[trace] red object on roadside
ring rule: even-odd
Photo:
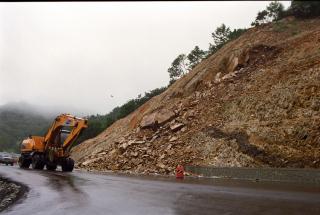
[[[184,177],[184,169],[182,165],[178,165],[176,169],[176,178],[179,179],[183,179]]]

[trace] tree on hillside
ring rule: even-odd
[[[179,78],[188,72],[188,70],[192,69],[198,64],[205,58],[219,50],[222,46],[228,42],[237,38],[247,30],[245,29],[236,29],[230,30],[230,27],[228,27],[224,24],[221,24],[221,26],[217,27],[215,31],[212,34],[214,42],[213,44],[209,43],[209,51],[205,51],[201,50],[197,45],[188,55],[181,54],[172,62],[171,66],[168,70],[169,76],[170,74],[170,79],[169,86],[175,82]]]
[[[217,27],[217,29],[212,33],[213,41],[214,39],[214,44],[209,43],[209,46],[208,55],[215,53],[217,51],[224,45],[228,42],[237,38],[243,33],[247,30],[245,29],[235,29],[231,31],[229,26],[227,28],[225,24],[220,25],[222,26]]]
[[[270,21],[266,19],[269,19],[267,18],[268,16],[268,12],[265,10],[261,11],[259,11],[256,18],[254,22],[251,23],[251,26],[258,26],[265,23],[269,22]]]
[[[186,59],[187,61],[187,59],[185,54],[180,54],[172,63],[170,68],[168,68],[168,72],[170,77],[170,80],[175,80],[179,78],[185,74],[188,70]]]
[[[268,12],[268,16],[272,21],[276,21],[282,18],[283,18],[284,11],[284,7],[280,2],[276,1],[272,2],[268,5],[266,9]]]
[[[188,61],[189,59],[189,66],[192,70],[198,63],[200,63],[203,58],[204,58],[206,53],[197,46],[195,46],[195,47],[187,56]]]
[[[320,16],[320,2],[318,1],[292,1],[289,11],[290,10],[293,16],[300,18],[310,18]]]
[[[217,28],[212,34],[213,39],[216,47],[218,48],[216,49],[220,49],[229,39],[228,37],[230,33],[231,32],[229,27],[225,27],[227,26],[224,24],[220,25],[222,26],[217,27]]]
[[[228,41],[230,41],[236,39],[244,33],[247,29],[243,29],[239,28],[240,29],[235,29],[229,33],[228,37]]]
[[[251,26],[258,26],[262,24],[267,23],[274,21],[276,21],[282,18],[283,18],[285,11],[284,12],[284,7],[280,2],[276,1],[275,1],[273,2],[272,2],[267,6],[265,10],[258,12],[257,16],[254,22],[251,23]]]
[[[228,36],[230,33],[231,32],[229,27],[225,27],[227,26],[225,24],[221,24],[221,26],[217,27],[215,31],[211,34],[214,41],[214,44],[209,43],[209,46],[208,55],[215,53],[218,50],[228,41]]]

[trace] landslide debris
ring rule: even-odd
[[[277,22],[250,29],[239,38],[228,43],[215,54],[203,61],[190,72],[176,82],[162,94],[153,98],[127,117],[119,120],[95,138],[86,141],[73,149],[72,154],[79,168],[90,170],[110,171],[119,171],[148,174],[153,173],[172,174],[176,165],[209,165],[221,167],[233,166],[240,167],[283,167],[320,168],[320,19],[300,20],[289,18]],[[285,30],[279,32],[279,22]]]

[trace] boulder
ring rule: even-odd
[[[228,66],[227,69],[227,73],[229,73],[234,72],[237,67],[238,67],[239,63],[239,58],[237,57],[231,57],[229,60]]]
[[[126,150],[129,145],[132,145],[128,143],[123,143],[122,146],[121,144],[119,148],[125,150]]]
[[[127,140],[123,137],[121,137],[118,141],[118,143],[122,144],[123,143]]]
[[[86,166],[100,159],[101,158],[92,158],[94,159],[87,160],[80,164],[83,166]]]
[[[138,152],[131,152],[130,156],[131,155],[133,157],[137,157],[138,156]]]
[[[111,156],[115,155],[116,153],[117,155],[117,149],[114,149],[110,151],[109,154]]]
[[[179,138],[175,137],[171,137],[173,138],[170,138],[169,142],[173,142],[177,140]]]
[[[185,126],[184,125],[183,123],[177,123],[172,125],[171,124],[170,128],[172,132],[174,132],[178,131]]]
[[[220,79],[223,80],[224,80],[232,78],[236,76],[237,72],[236,70],[235,72],[231,72],[225,75]]]
[[[158,158],[161,160],[165,158],[165,154],[163,154]]]
[[[144,116],[140,124],[141,128],[148,128],[152,127],[155,123],[156,119],[156,113],[154,113]]]
[[[164,169],[166,167],[163,163],[159,162],[159,164],[158,162],[156,166],[162,169]]]
[[[145,116],[143,118],[140,124],[140,127],[143,128],[152,128],[156,126],[160,126],[163,125],[174,118],[175,117],[175,113],[173,111],[165,109],[162,109],[158,111]]]
[[[214,83],[218,83],[221,82],[221,72],[218,72],[215,76]]]
[[[135,144],[143,144],[147,142],[143,140],[142,140],[136,140],[132,143]]]
[[[156,135],[155,136],[154,135],[150,141],[151,142],[152,142],[158,138],[160,136]]]
[[[158,112],[157,112],[156,116],[156,120],[157,120],[159,125],[162,125],[166,123],[175,117],[175,113],[172,111],[164,109],[163,109]]]
[[[240,52],[242,53],[237,53],[236,52],[237,56],[233,55],[230,56],[228,60],[227,67],[227,73],[231,73],[244,67],[248,62],[250,57],[248,49],[244,49]]]

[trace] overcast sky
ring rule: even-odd
[[[24,101],[36,105],[60,106],[65,107],[67,112],[80,112],[88,114],[105,114],[117,106],[138,95],[155,88],[167,85],[169,78],[167,70],[174,58],[181,53],[188,53],[197,45],[206,50],[212,41],[211,34],[215,28],[224,23],[232,28],[241,28],[248,27],[255,18],[258,11],[264,9],[269,2],[235,2],[103,2],[25,3],[0,3],[0,105],[10,102]],[[283,2],[286,7],[291,3]]]

